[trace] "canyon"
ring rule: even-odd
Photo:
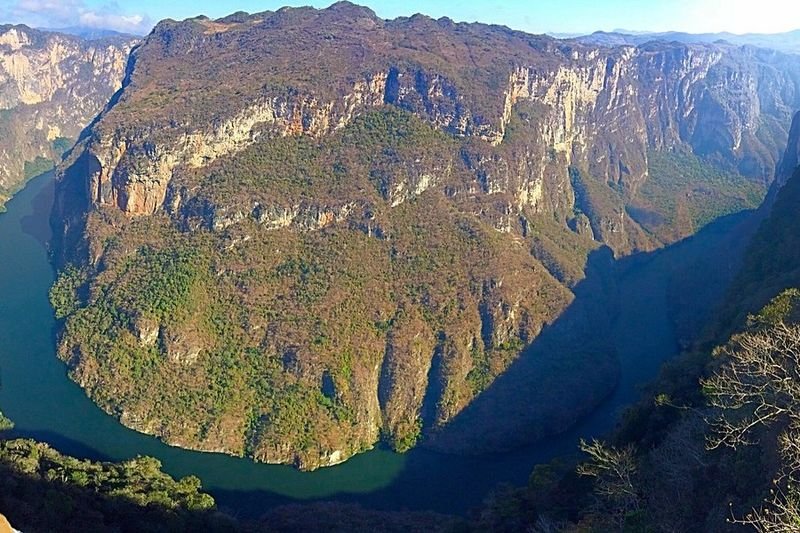
[[[122,36],[91,40],[84,40],[70,35],[33,29],[22,25],[0,25],[0,206],[30,178],[52,168],[71,147],[80,133],[103,108],[112,96],[121,86],[129,52],[137,41],[131,37]]]

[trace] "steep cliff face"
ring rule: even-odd
[[[36,30],[23,26],[0,26],[0,150],[0,206],[32,173],[43,171],[55,161],[60,161],[62,153],[70,147],[80,132],[103,107],[114,92],[120,88],[129,52],[135,41],[127,38],[112,38],[87,42],[73,36]]]
[[[724,310],[723,319],[734,327],[743,323],[748,314],[755,312],[786,289],[800,286],[800,227],[797,222],[797,210],[800,205],[800,164],[798,160],[798,148],[800,144],[800,112],[794,118],[787,147],[774,182],[764,203],[759,210],[760,225],[748,245],[743,264],[729,295]]]
[[[775,182],[773,188],[778,189],[786,183],[800,164],[800,112],[794,116],[790,130],[787,147],[777,172]]]
[[[422,439],[445,450],[459,435],[439,436],[459,413],[485,392],[568,307],[590,257],[604,243],[620,254],[649,249],[693,231],[708,213],[697,213],[696,203],[719,198],[713,217],[754,201],[746,194],[772,174],[798,92],[796,78],[777,67],[800,59],[723,46],[585,47],[497,28],[421,17],[383,22],[367,9],[341,2],[326,10],[288,9],[249,16],[162,22],[132,54],[124,87],[61,168],[55,216],[63,271],[53,290],[66,321],[59,347],[75,378],[99,404],[127,424],[180,445],[314,467],[335,463],[373,444],[381,436],[401,451]],[[559,380],[578,367],[593,373],[558,404],[591,407],[610,391],[616,379],[616,361],[603,337],[610,309],[580,315],[572,344],[524,353],[549,375],[530,370],[528,380]],[[580,413],[541,405],[477,438],[495,444],[519,422],[535,428],[538,437],[564,429]],[[678,188],[665,188],[671,166],[662,163],[652,180],[653,153],[659,162],[679,156],[726,174],[715,183],[696,176]],[[687,219],[683,232],[672,232],[669,216]]]
[[[151,214],[162,209],[176,169],[204,167],[219,157],[239,152],[263,137],[305,135],[318,137],[341,130],[362,110],[387,103],[424,117],[432,126],[459,137],[479,139],[498,148],[500,168],[488,171],[485,158],[464,155],[465,163],[475,171],[477,184],[485,193],[507,192],[515,197],[511,211],[518,213],[526,206],[567,219],[573,206],[566,183],[568,166],[576,168],[598,183],[613,206],[594,214],[607,231],[595,236],[621,252],[654,246],[624,210],[626,204],[652,204],[640,188],[649,175],[648,151],[690,152],[762,184],[770,181],[781,152],[791,112],[800,102],[800,59],[762,50],[725,46],[664,44],[608,49],[584,47],[488,27],[460,25],[418,17],[386,23],[357,8],[338,6],[326,11],[287,10],[246,19],[206,20],[162,23],[132,59],[130,86],[85,143],[96,167],[88,187],[93,205],[113,205],[130,214]],[[435,175],[425,175],[424,179],[387,184],[396,203],[435,184]],[[515,110],[526,109],[522,147],[508,140]],[[221,69],[201,60],[237,46],[242,57],[220,59]],[[316,46],[289,50],[291,39],[313,36]],[[333,36],[348,29],[347,39],[327,38],[313,29],[321,25]],[[472,54],[477,70],[456,57]],[[328,60],[322,66],[315,59],[320,46]],[[240,82],[229,91],[220,90],[234,77]],[[217,91],[202,90],[212,80],[219,85]],[[351,19],[359,21],[354,32],[344,24]],[[476,50],[476,40],[486,41],[486,49]],[[487,50],[509,52],[502,59]]]

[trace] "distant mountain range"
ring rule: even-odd
[[[45,31],[59,33],[76,36],[87,41],[111,38],[132,38],[136,36],[104,28],[96,28],[81,26],[71,26],[73,27],[55,28],[43,28],[40,30]]]
[[[788,32],[772,34],[759,34],[755,33],[743,34],[735,34],[726,32],[695,34],[680,32],[631,32],[624,30],[618,30],[611,32],[598,31],[591,34],[581,36],[560,34],[555,36],[559,38],[570,38],[585,44],[608,46],[632,45],[636,46],[652,41],[661,41],[687,43],[716,43],[722,41],[737,45],[749,45],[777,50],[787,53],[800,53],[800,29]]]

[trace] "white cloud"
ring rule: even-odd
[[[149,20],[145,17],[141,15],[124,15],[109,13],[99,13],[92,11],[88,11],[80,14],[79,21],[79,25],[92,28],[106,28],[127,33],[141,33],[149,28]]]
[[[140,34],[148,32],[152,26],[152,21],[148,16],[140,14],[125,14],[116,2],[110,2],[95,8],[87,5],[85,0],[18,0],[9,6],[5,7],[0,6],[0,23],[12,21],[27,24],[34,27],[61,28],[79,26],[96,29],[108,29],[128,33]]]
[[[672,5],[673,11],[679,15],[679,29],[695,33],[728,31],[734,33],[778,33],[797,29],[800,24],[800,2],[784,0],[696,0],[681,0]]]

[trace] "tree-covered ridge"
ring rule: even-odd
[[[214,502],[210,496],[199,492],[200,482],[196,477],[190,476],[177,481],[162,472],[160,462],[154,458],[142,457],[119,463],[95,463],[61,455],[47,445],[29,440],[2,441],[0,448],[0,460],[6,467],[10,466],[20,473],[33,477],[40,477],[49,481],[61,479],[67,483],[86,488],[98,493],[114,497],[122,497],[141,506],[153,504],[171,510],[185,509],[191,511],[214,509]]]
[[[369,10],[339,2],[325,10],[302,8],[225,18],[162,22],[133,54],[124,88],[81,140],[61,170],[54,216],[56,257],[66,268],[53,290],[53,302],[64,322],[59,354],[70,363],[71,373],[101,405],[128,425],[181,445],[315,467],[337,462],[383,439],[401,451],[423,441],[432,446],[495,447],[524,433],[511,428],[524,419],[539,437],[563,429],[613,388],[616,377],[613,349],[605,345],[607,315],[595,317],[600,349],[582,349],[586,326],[570,348],[529,355],[525,384],[498,380],[568,307],[592,257],[604,265],[603,243],[619,255],[654,249],[685,234],[643,227],[627,208],[648,179],[648,149],[704,154],[759,181],[774,164],[774,152],[760,149],[780,135],[785,108],[765,119],[772,127],[754,129],[751,114],[764,95],[752,92],[753,64],[791,63],[793,59],[744,55],[725,46],[649,46],[634,50],[600,50],[494,27],[423,17],[382,21]],[[593,369],[562,405],[527,405],[521,415],[485,408],[505,424],[502,437],[472,428],[470,438],[436,439],[435,434],[451,430],[464,409],[497,388],[549,390],[570,368]],[[707,171],[718,202],[691,202],[691,222],[680,229],[690,232],[714,216],[741,208],[749,199],[739,176],[706,166],[686,179],[692,191]],[[685,189],[651,191],[669,226],[678,225]],[[704,124],[721,113],[730,135],[720,140]],[[665,76],[687,77],[688,87],[657,82]],[[513,409],[514,402],[487,400],[496,409]],[[537,365],[546,359],[554,375]],[[537,388],[540,376],[554,381]],[[798,80],[778,75],[788,86]]]

